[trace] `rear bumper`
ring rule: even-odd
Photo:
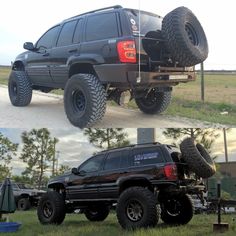
[[[167,67],[159,67],[159,70],[156,72],[150,72],[142,71],[139,73],[138,69],[138,65],[134,64],[107,64],[105,65],[95,65],[94,68],[100,80],[104,84],[108,83],[115,86],[127,86],[131,88],[135,87],[150,86],[156,87],[167,86],[174,86],[180,83],[185,83],[196,80],[196,75],[193,68]]]
[[[197,194],[205,191],[206,189],[205,185],[197,183],[196,183],[191,179],[182,181],[181,180],[177,181],[152,181],[152,185],[159,187],[157,188],[163,190],[163,192],[172,193],[172,194],[179,193]]]

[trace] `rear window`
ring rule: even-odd
[[[161,30],[162,24],[162,18],[159,16],[151,13],[143,12],[141,11],[140,19],[140,23],[141,27],[139,25],[139,11],[137,10],[131,10],[127,9],[126,11],[130,21],[130,25],[133,33],[135,35],[139,35],[144,36],[150,31],[152,31]]]
[[[88,18],[86,29],[86,41],[91,41],[105,39],[114,38],[118,37],[118,29],[117,22],[116,13],[105,13],[103,14],[102,14],[90,16]]]
[[[150,147],[152,148],[139,148],[134,150],[133,153],[131,160],[131,165],[134,166],[140,166],[147,165],[156,164],[164,162],[161,150],[160,149],[155,147],[156,148]]]

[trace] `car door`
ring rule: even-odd
[[[99,154],[83,163],[78,169],[78,174],[72,174],[68,183],[66,184],[68,185],[67,190],[70,200],[91,199],[96,199],[98,191],[98,185],[97,178],[98,174],[101,169],[103,160],[104,160],[104,154]]]
[[[60,26],[58,25],[48,30],[38,41],[35,46],[36,50],[34,51],[29,52],[26,56],[27,63],[26,68],[28,75],[33,84],[38,85],[45,86],[43,85],[48,86],[52,83],[52,79],[50,74],[51,54],[52,47],[55,45],[55,41],[58,35],[58,30],[59,32]]]
[[[67,22],[65,22],[62,26],[57,42],[56,47],[52,49],[51,54],[51,63],[50,70],[52,78],[55,83],[64,87],[68,79],[69,72],[69,68],[68,61],[72,61],[74,57],[79,56],[80,48],[81,35],[82,25],[83,19],[78,19]]]
[[[118,178],[119,180],[121,179],[128,175],[129,162],[128,159],[129,155],[129,151],[128,149],[126,150],[109,152],[106,159],[105,160],[103,169],[100,173],[97,181],[99,184],[99,196],[102,198],[108,198],[110,199],[117,198],[119,194]]]

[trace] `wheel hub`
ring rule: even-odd
[[[199,41],[198,36],[193,26],[189,23],[188,22],[185,26],[185,30],[187,33],[188,37],[190,41],[194,46],[198,46],[199,45]]]
[[[53,209],[50,202],[46,202],[43,206],[43,213],[46,218],[50,218],[51,217],[53,213]]]
[[[85,97],[82,91],[80,90],[75,90],[77,91],[73,91],[72,98],[73,108],[76,109],[74,110],[78,112],[82,112],[84,111],[86,106],[86,102]]]
[[[136,200],[134,200],[130,202],[129,203],[127,206],[126,213],[128,217],[131,221],[136,222],[140,220],[143,216],[143,210],[142,205]]]
[[[179,201],[175,200],[176,199],[171,199],[170,201],[169,199],[166,205],[166,209],[169,215],[174,216],[176,216],[180,214],[181,203],[180,205]]]

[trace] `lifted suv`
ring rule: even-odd
[[[161,208],[161,219],[168,224],[185,224],[189,222],[193,216],[194,210],[193,204],[191,198],[188,194],[197,194],[201,195],[205,188],[200,177],[196,178],[192,173],[188,165],[188,158],[192,159],[192,155],[187,154],[181,155],[181,153],[170,146],[157,143],[152,144],[136,145],[101,152],[86,161],[77,168],[73,168],[71,173],[69,172],[50,180],[47,187],[52,190],[47,192],[41,199],[38,206],[38,215],[39,221],[43,224],[62,224],[66,213],[72,213],[75,209],[80,209],[90,221],[102,221],[108,216],[111,206],[116,205],[117,218],[120,224],[123,228],[134,228],[155,226],[159,218],[159,208]],[[203,170],[205,164],[209,170],[201,173],[206,176],[210,176],[214,174],[214,164],[206,164],[206,152],[201,156],[198,149],[190,138],[190,147],[194,155],[194,158],[203,163],[194,164],[195,168]]]
[[[40,90],[47,93],[54,89],[64,89],[64,106],[66,114],[72,124],[81,128],[91,126],[102,118],[105,113],[107,100],[114,100],[121,105],[127,102],[131,99],[135,99],[137,105],[142,112],[150,114],[163,112],[170,104],[172,87],[180,83],[184,83],[195,80],[194,66],[207,58],[208,48],[206,36],[198,20],[189,9],[182,7],[176,9],[168,14],[164,18],[152,13],[114,6],[82,14],[66,20],[50,29],[39,39],[35,45],[29,42],[24,44],[24,48],[28,50],[18,56],[13,64],[9,82],[9,94],[11,102],[14,106],[27,106],[31,102],[32,90]]]

